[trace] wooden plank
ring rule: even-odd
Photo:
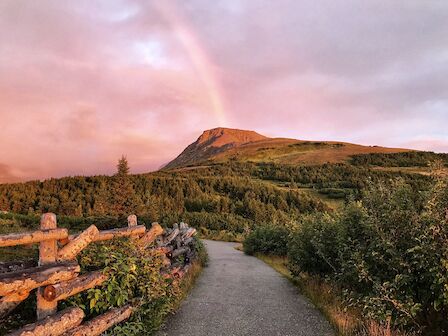
[[[59,250],[58,255],[58,261],[67,260],[71,260],[75,259],[77,254],[83,250],[89,243],[93,241],[95,237],[99,234],[99,231],[95,225],[91,225],[90,227],[85,230],[61,249]]]
[[[0,247],[4,247],[22,245],[26,245],[45,241],[54,240],[64,239],[68,237],[68,230],[63,228],[56,228],[49,230],[38,230],[29,232],[19,233],[15,233],[4,235],[0,235]]]
[[[2,297],[0,300],[0,319],[5,317],[12,311],[24,300],[29,297],[29,292],[18,292],[11,295]]]
[[[133,307],[129,305],[120,308],[116,308],[109,311],[87,322],[80,326],[68,331],[64,336],[94,336],[99,335],[114,325],[123,321],[130,317],[133,311]]]
[[[4,296],[11,295],[17,292],[25,292],[39,287],[57,283],[61,281],[65,281],[75,278],[80,270],[80,266],[73,262],[66,262],[62,263],[46,264],[46,265],[8,273],[0,274],[0,296]]]
[[[9,336],[56,336],[63,335],[67,330],[72,329],[80,325],[84,317],[84,313],[81,308],[76,307],[72,307],[64,310],[52,316],[50,316],[35,323],[26,326],[8,335]]]
[[[41,242],[39,248],[39,266],[42,266],[56,262],[57,252],[57,240],[50,240]],[[39,320],[44,318],[57,312],[57,302],[52,302],[46,301],[43,295],[43,289],[39,288],[37,291],[37,319]],[[52,213],[46,213],[41,216],[40,229],[43,230],[57,229],[57,224],[56,215]],[[65,274],[70,276],[69,273]]]
[[[47,301],[58,301],[63,300],[69,297],[77,294],[85,290],[101,285],[107,278],[107,276],[102,274],[100,271],[96,271],[78,277],[71,280],[52,285],[46,286],[44,290],[44,296]]]

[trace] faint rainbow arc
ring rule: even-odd
[[[188,26],[183,19],[177,12],[175,8],[169,4],[169,1],[164,1],[162,2],[158,2],[157,10],[163,17],[173,28],[179,41],[187,53],[193,65],[205,87],[212,107],[213,112],[220,126],[227,126],[226,113],[220,87],[216,78],[214,67],[203,47],[193,32]]]

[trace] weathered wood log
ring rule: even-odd
[[[68,237],[68,230],[63,228],[56,228],[49,230],[40,230],[28,232],[20,233],[15,233],[4,235],[0,235],[0,247],[4,247],[20,245],[24,245],[36,243],[46,241],[63,239]]]
[[[83,250],[89,243],[93,241],[96,236],[98,235],[99,231],[95,225],[91,225],[85,230],[61,249],[59,250],[58,255],[58,260],[60,261],[67,260],[71,260],[75,259],[77,254]]]
[[[179,224],[178,223],[174,223],[173,226],[173,230],[179,229]]]
[[[80,266],[73,262],[65,262],[63,263],[59,263],[49,264],[42,266],[35,267],[15,272],[0,274],[0,296],[5,296],[14,294],[16,292],[21,292],[30,291],[36,288],[72,279],[77,276],[80,270]]]
[[[64,310],[54,315],[50,316],[35,323],[27,325],[21,329],[14,332],[7,336],[58,336],[64,334],[67,330],[72,329],[80,325],[84,317],[84,313],[81,308],[76,307],[72,307]]]
[[[128,227],[130,227],[137,226],[138,222],[137,224],[137,216],[132,214],[133,215],[129,215],[127,218],[128,223]]]
[[[190,247],[186,246],[173,250],[170,257],[175,258],[183,254],[185,254],[190,251]]]
[[[182,245],[182,238],[181,234],[179,234],[172,243],[176,249],[181,247]]]
[[[114,238],[123,237],[142,235],[145,233],[146,229],[144,225],[136,225],[138,226],[130,227],[113,229],[109,230],[105,230],[99,231],[98,235],[92,240],[96,242],[101,241],[110,240]]]
[[[183,245],[189,245],[195,240],[193,239],[195,238],[192,237],[188,238],[183,241]]]
[[[163,228],[156,222],[151,224],[152,225],[151,229],[146,232],[144,236],[140,238],[137,242],[137,245],[141,247],[145,247],[154,242],[156,238],[162,234],[163,234]]]
[[[47,301],[58,301],[63,300],[69,297],[77,294],[85,290],[101,285],[107,278],[107,276],[98,271],[90,273],[78,277],[68,281],[46,286],[43,291],[43,295]]]
[[[22,270],[26,268],[36,267],[37,265],[37,261],[33,260],[26,260],[24,261],[20,261],[4,262],[0,262],[0,275],[1,273],[12,272]]]
[[[5,317],[6,316],[12,311],[24,300],[29,297],[29,292],[18,292],[11,295],[2,297],[0,300],[0,319]]]
[[[39,266],[42,266],[56,262],[57,252],[57,240],[42,241],[39,246]],[[43,294],[43,289],[40,287],[37,291],[37,319],[39,320],[44,318],[57,312],[57,302],[49,302],[44,299]],[[44,230],[57,229],[57,221],[55,213],[46,213],[41,216],[40,229]]]
[[[179,235],[180,231],[180,230],[176,228],[177,229],[173,229],[171,233],[164,239],[164,242],[167,246],[170,243]]]
[[[186,232],[182,235],[182,239],[184,240],[189,238],[195,235],[196,233],[196,229],[194,228],[188,228]]]
[[[159,252],[159,253],[167,255],[171,253],[173,249],[171,246],[165,246],[161,247],[158,247],[154,249],[154,251]]]
[[[64,334],[64,336],[94,336],[99,335],[114,325],[123,321],[130,317],[133,311],[133,307],[129,305],[119,308],[113,309],[71,330]]]
[[[179,229],[182,230],[187,230],[188,228],[188,224],[183,222],[181,222],[179,226]]]

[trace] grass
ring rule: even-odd
[[[181,293],[176,299],[174,303],[172,312],[175,312],[179,307],[182,302],[188,295],[195,284],[197,279],[201,273],[204,266],[205,266],[200,260],[196,260],[192,263],[188,272],[182,280],[180,287],[181,287]]]
[[[235,242],[242,243],[245,238],[245,234],[235,233],[231,231],[223,230],[217,231],[219,230],[212,230],[202,227],[199,230],[199,237],[202,239],[206,239],[218,241],[231,242]]]
[[[390,321],[384,321],[384,323],[379,323],[375,321],[365,320],[362,316],[361,311],[354,308],[347,307],[343,302],[340,289],[333,285],[317,277],[303,274],[299,277],[294,277],[287,267],[288,261],[286,257],[273,256],[269,255],[257,254],[255,256],[263,261],[285,277],[298,287],[301,293],[309,299],[315,306],[328,320],[336,331],[338,336],[416,336],[417,334],[391,329]]]
[[[228,149],[211,156],[208,160],[212,162],[243,161],[262,162],[270,162],[290,164],[312,165],[328,163],[348,162],[352,155],[360,154],[379,153],[393,153],[407,151],[406,149],[377,147],[379,146],[365,146],[347,143],[335,142],[329,141],[325,142],[305,141],[277,138],[273,138],[260,141],[252,142]]]

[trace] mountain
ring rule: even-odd
[[[163,169],[169,169],[211,163],[233,161],[271,162],[289,164],[309,165],[344,162],[348,161],[352,155],[375,153],[395,153],[409,151],[408,149],[390,148],[375,146],[366,146],[342,142],[328,141],[308,141],[284,138],[272,138],[261,135],[253,131],[225,128],[216,128],[206,131],[193,143],[188,146],[180,155],[166,165]]]
[[[238,147],[244,144],[270,139],[253,131],[242,130],[226,128],[214,128],[203,132],[201,136],[193,143],[188,146],[180,155],[164,167],[166,169],[180,167],[194,164],[211,158],[230,149]]]

